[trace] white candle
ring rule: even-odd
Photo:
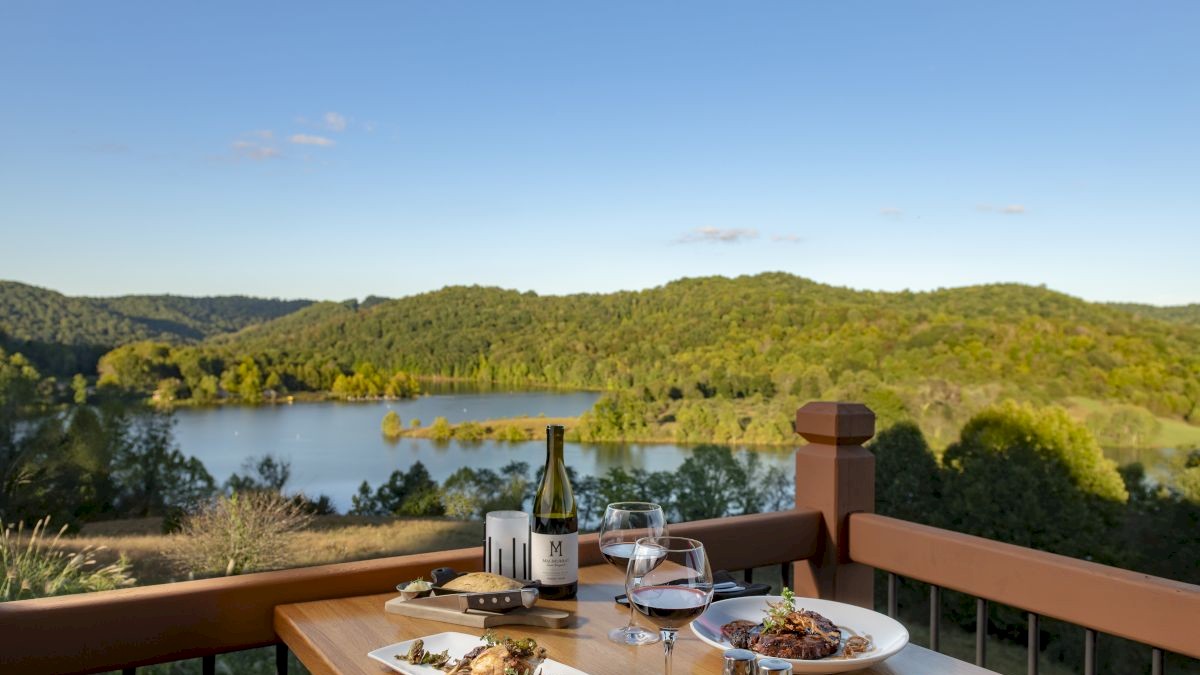
[[[486,514],[485,525],[485,556],[484,565],[486,571],[519,580],[526,580],[529,576],[529,556],[530,522],[528,514],[520,511],[494,511]]]

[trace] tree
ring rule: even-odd
[[[390,440],[398,439],[403,433],[403,426],[401,418],[394,410],[389,410],[383,418],[381,425],[381,430],[384,437]]]
[[[119,503],[122,511],[133,516],[163,515],[170,509],[191,507],[215,493],[215,483],[201,462],[193,457],[185,457],[174,445],[172,435],[173,419],[166,413],[143,413],[133,420],[134,434],[115,454],[113,474],[119,490]]]
[[[942,488],[941,469],[919,428],[911,422],[903,422],[882,430],[866,447],[875,455],[876,510],[881,514],[921,523],[934,524],[937,516],[942,510],[940,506]]]
[[[445,417],[440,416],[435,418],[434,422],[430,429],[430,437],[435,440],[440,441],[448,441],[453,435],[453,430]]]
[[[747,487],[745,471],[733,457],[730,448],[723,446],[702,445],[696,448],[692,456],[685,460],[676,473],[679,483],[676,495],[676,506],[683,521],[688,521],[722,517],[731,514],[742,493]]]
[[[87,403],[88,393],[88,387],[86,378],[81,374],[77,373],[72,377],[71,386],[73,393],[73,400],[76,405],[83,405]]]

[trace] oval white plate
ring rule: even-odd
[[[397,654],[407,654],[412,643],[417,639],[424,640],[424,647],[427,651],[435,653],[447,650],[452,657],[458,658],[484,642],[477,636],[456,632],[445,632],[390,645],[370,652],[369,657],[405,675],[445,675],[444,671],[425,665],[413,665],[395,658]],[[548,659],[541,664],[538,675],[587,675],[586,673],[556,661]]]
[[[795,604],[796,608],[815,611],[829,619],[842,630],[844,636],[863,635],[871,640],[871,649],[865,653],[849,659],[834,657],[816,660],[787,660],[793,665],[793,672],[814,675],[824,675],[858,670],[882,661],[899,652],[909,642],[909,634],[901,624],[885,615],[853,605],[827,600],[796,597]],[[753,596],[723,600],[712,603],[703,615],[691,624],[692,631],[703,641],[716,648],[723,650],[733,648],[721,633],[721,626],[736,620],[762,621],[768,602],[779,602],[782,598],[778,596]]]

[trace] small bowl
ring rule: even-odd
[[[430,587],[423,590],[405,590],[414,582],[406,582],[408,583],[397,584],[396,589],[400,592],[402,601],[405,601],[428,596],[432,593],[433,587],[429,582],[423,582]]]

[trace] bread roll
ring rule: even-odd
[[[484,572],[475,572],[459,576],[441,586],[446,589],[469,592],[484,592],[517,590],[522,588],[522,584],[506,577]]]

